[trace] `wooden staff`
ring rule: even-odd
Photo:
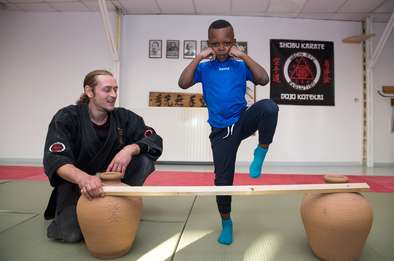
[[[298,193],[314,192],[323,193],[352,192],[365,192],[369,191],[369,185],[366,183],[343,183],[341,184],[309,184],[275,185],[265,185],[229,186],[104,186],[103,189],[105,195],[118,196],[192,196],[196,195],[201,196],[226,195],[262,195],[275,194]]]

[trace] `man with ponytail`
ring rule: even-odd
[[[44,215],[46,219],[54,219],[47,228],[47,238],[69,242],[78,242],[83,239],[76,216],[76,206],[78,198],[81,194],[90,199],[103,196],[102,182],[96,173],[107,171],[121,172],[123,176],[122,182],[132,186],[141,186],[147,177],[154,169],[154,162],[162,154],[162,139],[153,129],[145,125],[143,118],[129,110],[115,106],[118,88],[117,83],[112,74],[105,70],[95,70],[86,75],[83,85],[84,91],[76,105],[71,105],[61,109],[56,113],[49,125],[45,145],[43,162],[45,171],[50,183],[54,188]]]

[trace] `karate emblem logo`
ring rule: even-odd
[[[334,78],[334,46],[333,42],[323,41],[303,40],[281,39],[270,39],[270,74],[270,96],[277,104],[300,105],[314,105],[335,106]]]
[[[304,52],[297,52],[288,57],[284,65],[284,73],[285,79],[288,84],[295,89],[303,91],[311,89],[317,84],[320,78],[321,72],[321,68],[318,60],[312,55],[308,53]]]
[[[65,145],[63,143],[59,142],[57,142],[53,143],[49,148],[49,151],[55,153],[59,153],[64,151],[65,149]]]

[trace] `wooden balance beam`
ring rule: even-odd
[[[258,185],[254,186],[250,185],[244,186],[103,186],[104,195],[119,196],[196,196],[194,195],[202,196],[225,195],[262,195],[275,194],[298,193],[312,192],[325,193],[350,192],[365,192],[369,191],[369,185],[366,183],[343,183],[339,184],[303,184],[281,185]]]

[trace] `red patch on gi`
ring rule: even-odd
[[[144,134],[145,137],[149,136],[153,134],[153,131],[149,129],[145,131]]]
[[[59,153],[64,151],[65,149],[65,145],[63,143],[57,142],[55,143],[54,143],[49,147],[49,151],[55,153]]]

